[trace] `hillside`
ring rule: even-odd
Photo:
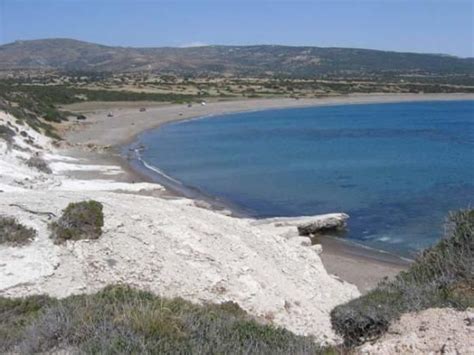
[[[0,261],[0,353],[5,353],[4,331],[9,330],[8,317],[10,309],[2,308],[3,297],[20,297],[43,294],[59,298],[82,293],[94,293],[111,284],[125,284],[168,298],[180,297],[198,304],[236,302],[246,312],[263,322],[286,328],[298,335],[311,335],[320,343],[332,343],[338,340],[330,325],[330,309],[359,295],[358,288],[327,273],[316,248],[310,246],[310,238],[299,235],[297,227],[309,223],[334,223],[335,218],[342,223],[348,217],[342,213],[285,220],[259,220],[235,218],[226,213],[203,208],[201,203],[183,198],[169,199],[161,185],[142,182],[129,183],[128,173],[119,166],[93,157],[86,159],[88,147],[81,144],[75,145],[76,150],[66,143],[59,148],[57,142],[43,135],[12,115],[0,111]],[[70,203],[94,200],[103,205],[102,222],[93,225],[101,230],[91,238],[83,231],[76,233],[69,231],[62,234],[81,238],[58,243],[52,232],[61,221],[61,216]],[[84,223],[71,222],[75,226],[87,226],[92,219],[79,212]],[[99,321],[98,325],[110,335],[109,326]],[[246,351],[219,351],[223,353],[242,353]]]
[[[88,71],[112,71],[117,72],[140,71],[155,71],[180,74],[272,75],[295,76],[309,76],[339,74],[396,73],[410,74],[469,75],[474,74],[474,58],[461,58],[444,55],[391,52],[374,50],[343,48],[298,47],[270,45],[236,46],[210,46],[187,48],[144,48],[112,47],[69,39],[46,39],[42,40],[20,41],[0,46],[0,70],[23,69],[46,69]]]

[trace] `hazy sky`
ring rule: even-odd
[[[183,0],[168,1],[154,0],[0,0],[0,44],[20,39],[65,37],[112,45],[133,46],[181,46],[199,44],[280,44],[371,48],[388,50],[443,53],[461,56],[474,56],[474,0],[335,0],[329,1],[249,0],[223,0],[217,1]]]

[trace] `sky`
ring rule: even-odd
[[[450,54],[465,57],[474,57],[474,0],[292,0],[213,0],[176,0],[172,1],[152,0],[0,0],[0,44],[21,40],[45,38],[72,38],[101,44],[140,47],[175,46],[188,46],[210,44],[242,45],[255,44],[305,45],[327,47],[348,47],[417,52]]]

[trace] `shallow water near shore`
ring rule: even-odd
[[[474,101],[454,101],[450,102],[429,102],[349,105],[260,111],[243,113],[172,123],[141,134],[134,146],[142,144],[145,148],[139,153],[145,164],[180,184],[230,202],[256,217],[311,215],[330,212],[347,212],[350,216],[349,229],[344,237],[367,246],[408,256],[434,243],[443,233],[443,223],[449,211],[472,205],[474,190]]]

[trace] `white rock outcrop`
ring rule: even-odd
[[[434,308],[416,313],[410,313],[402,315],[401,319],[392,324],[386,334],[374,343],[368,343],[359,348],[357,353],[361,354],[370,355],[411,354],[417,355],[428,354],[474,354],[474,309],[469,309],[465,311],[458,311],[448,308]]]

